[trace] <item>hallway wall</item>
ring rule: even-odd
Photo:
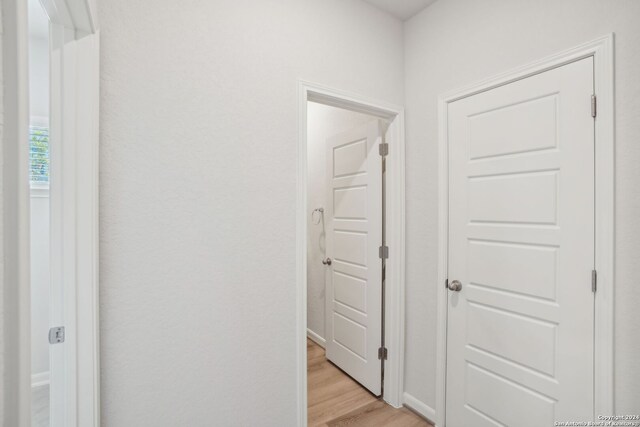
[[[297,78],[303,79],[398,104],[403,102],[403,23],[358,0],[241,0],[232,2],[219,0],[151,1],[108,0],[99,2],[101,29],[100,204],[100,271],[102,426],[129,425],[206,425],[209,420],[233,420],[233,425],[293,426],[297,423],[296,380],[296,173],[298,130]]]
[[[308,186],[307,215],[308,233],[307,256],[307,313],[308,317],[307,328],[321,338],[325,339],[325,277],[326,267],[321,261],[327,257],[325,242],[326,222],[323,215],[320,224],[313,224],[311,214],[314,209],[320,207],[326,208],[326,194],[327,190],[326,171],[326,140],[330,137],[376,119],[371,116],[313,102],[309,102],[307,113],[307,164]]]
[[[439,95],[463,86],[572,47],[612,32],[616,32],[616,222],[616,360],[615,391],[616,413],[637,413],[640,409],[640,367],[636,361],[640,350],[640,318],[636,315],[640,302],[640,289],[637,285],[640,269],[637,261],[640,257],[640,185],[640,146],[637,139],[640,134],[640,81],[637,76],[640,65],[640,25],[640,2],[632,0],[484,0],[439,0],[405,24],[405,94],[407,145],[407,317],[405,389],[407,393],[429,407],[435,407],[436,329],[436,288],[437,247],[438,142],[437,101]]]

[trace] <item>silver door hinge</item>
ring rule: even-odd
[[[595,293],[597,289],[597,272],[596,270],[592,270],[592,292],[594,292]]]
[[[49,339],[49,343],[52,344],[63,343],[65,340],[65,328],[66,327],[63,326],[59,327],[54,327],[50,328],[48,337]]]
[[[388,246],[384,245],[386,246],[380,246],[379,249],[379,258],[384,259],[388,259],[389,255],[389,250]]]
[[[387,360],[387,358],[388,352],[386,347],[380,347],[378,350],[378,359],[381,360]]]
[[[595,118],[597,114],[597,98],[595,94],[591,96],[591,114],[593,118]]]
[[[389,144],[387,143],[380,143],[379,146],[379,152],[380,156],[384,156],[388,155],[389,151]]]

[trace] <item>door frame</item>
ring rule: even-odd
[[[589,57],[594,57],[594,91],[597,97],[597,116],[595,120],[595,199],[595,263],[598,284],[595,301],[594,361],[595,365],[594,384],[594,414],[612,414],[614,407],[614,305],[615,215],[614,88],[614,35],[612,33],[595,40],[441,96],[438,103],[439,121],[439,204],[438,237],[439,241],[438,264],[436,406],[436,426],[444,427],[446,422],[446,373],[448,292],[445,286],[448,264],[448,114],[449,103]]]
[[[303,426],[307,424],[307,270],[307,102],[310,101],[371,115],[390,121],[387,142],[390,148],[386,163],[386,234],[390,255],[386,262],[386,279],[385,302],[386,306],[385,327],[385,342],[389,355],[385,365],[384,391],[383,399],[395,408],[403,405],[405,304],[405,192],[404,107],[398,106],[298,79],[298,99],[299,103],[298,126],[299,131],[297,156],[298,158],[296,234],[296,288],[297,385],[298,425]]]
[[[57,198],[58,207],[51,207],[52,218],[56,209],[60,222],[52,223],[52,247],[59,251],[52,263],[57,262],[60,275],[51,278],[65,288],[65,303],[70,307],[65,312],[66,344],[65,353],[65,426],[100,426],[99,369],[98,241],[99,37],[95,3],[84,0],[40,0],[50,19],[50,88],[51,94],[50,117],[51,139],[56,138],[63,143],[50,151],[65,165],[52,165],[51,174],[57,167],[60,186],[51,187],[51,198]],[[4,296],[4,312],[5,352],[4,413],[0,423],[20,427],[31,426],[30,265],[29,149],[28,144],[29,104],[28,56],[28,15],[27,0],[8,0],[3,3],[3,53],[5,92],[4,100],[5,124],[3,135],[3,187],[2,198],[5,211],[3,220]],[[59,238],[53,235],[57,227]]]

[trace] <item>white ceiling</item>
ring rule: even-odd
[[[413,16],[437,0],[362,0],[385,11],[402,20],[405,20]]]

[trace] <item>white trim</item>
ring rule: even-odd
[[[448,199],[447,112],[449,103],[485,91],[588,57],[594,57],[594,68],[595,90],[598,102],[598,114],[595,122],[596,152],[595,190],[596,196],[596,246],[595,262],[598,273],[598,289],[595,295],[595,335],[594,339],[595,363],[594,414],[612,414],[614,409],[614,280],[615,240],[614,211],[615,207],[614,80],[614,34],[609,34],[590,42],[444,95],[439,98],[439,215],[438,294],[437,311],[438,321],[436,389],[436,425],[444,427],[446,420],[446,361],[447,291],[444,285],[447,275],[448,239]]]
[[[405,288],[405,260],[404,256],[405,240],[405,216],[404,179],[405,175],[404,140],[404,109],[399,106],[366,98],[344,91],[332,89],[325,86],[298,80],[299,112],[298,164],[297,191],[296,275],[297,369],[298,425],[307,426],[307,356],[306,352],[307,308],[306,304],[307,282],[306,262],[307,236],[307,102],[311,101],[359,112],[387,119],[391,124],[387,133],[390,150],[387,162],[387,232],[390,255],[387,261],[386,288],[385,298],[387,309],[385,325],[385,338],[389,356],[385,366],[385,374],[384,401],[395,407],[400,407],[403,400],[405,306],[404,302]]]
[[[69,403],[68,417],[61,426],[99,426],[98,305],[98,249],[97,178],[99,73],[98,62],[99,43],[97,34],[66,24],[64,35],[59,41],[58,62],[54,63],[52,51],[51,84],[52,117],[57,114],[59,121],[54,123],[59,132],[64,132],[64,150],[70,150],[80,156],[69,156],[66,163],[71,178],[65,181],[64,201],[65,227],[64,284],[77,288],[77,293],[66,293],[69,315],[77,317],[78,322],[67,324],[67,340],[63,346],[72,356],[64,371],[78,379],[69,388],[77,391]],[[3,57],[5,90],[4,94],[3,163],[3,243],[5,298],[4,318],[6,351],[5,355],[4,410],[0,424],[23,427],[31,425],[30,316],[30,270],[29,161],[28,145],[21,142],[28,140],[29,127],[27,2],[23,0],[8,0],[3,3]],[[90,8],[86,0],[55,0],[56,4],[69,6],[77,13],[83,7]],[[50,13],[52,24],[60,24]],[[56,373],[52,371],[50,375],[51,384]],[[93,16],[93,11],[88,11],[86,16]],[[54,39],[49,49],[54,49]]]
[[[31,182],[33,183],[30,183],[30,197],[33,198],[49,198],[50,196],[50,189],[48,184],[35,183]]]
[[[386,261],[385,273],[386,277],[385,306],[387,307],[385,319],[385,345],[388,350],[388,358],[385,365],[384,400],[391,405],[397,408],[402,407],[404,387],[405,321],[405,270],[406,264],[405,247],[405,147],[404,110],[398,106],[399,112],[392,121],[387,132],[387,142],[389,146],[389,153],[386,160],[386,236],[389,249],[389,257]]]
[[[406,392],[404,394],[404,404],[409,408],[423,417],[432,424],[434,423],[436,412],[435,410],[418,399]]]
[[[8,426],[27,427],[31,425],[31,361],[30,276],[29,259],[30,255],[29,168],[29,146],[22,141],[29,141],[29,93],[28,20],[27,2],[20,0],[4,0],[2,4],[2,57],[4,92],[2,97],[4,117],[2,131],[2,200],[2,212],[3,299],[3,327],[4,371],[2,380],[3,394],[3,412],[0,416],[0,424]]]
[[[615,129],[614,116],[615,112],[614,97],[614,34],[598,40],[594,50],[595,93],[597,94],[598,111],[595,123],[596,150],[595,154],[596,162],[596,190],[596,216],[595,226],[596,246],[595,263],[598,276],[598,286],[595,298],[595,399],[594,415],[614,413],[615,404],[614,395],[614,357],[615,255]]]
[[[34,115],[30,116],[29,125],[32,126],[44,127],[48,129],[49,125],[49,119],[48,117],[38,116],[32,116]]]
[[[23,0],[4,0],[2,4],[2,57],[4,90],[2,100],[4,114],[2,132],[2,190],[3,277],[3,328],[4,370],[2,382],[3,386],[3,412],[0,416],[0,424],[8,426],[29,427],[31,410],[31,373],[30,282],[30,201],[28,177],[29,173],[29,146],[23,142],[29,139],[28,20],[27,2]]]
[[[41,372],[36,374],[32,374],[31,377],[31,387],[33,388],[45,385],[49,385],[50,380],[49,375],[49,371],[44,371],[46,372]]]
[[[320,346],[320,347],[325,348],[326,346],[326,340],[318,334],[310,329],[308,327],[307,329],[307,337]]]
[[[76,289],[75,313],[77,318],[76,328],[77,340],[76,355],[77,385],[76,416],[78,426],[92,426],[96,427],[100,425],[100,369],[99,364],[100,348],[99,325],[99,154],[99,56],[100,34],[96,32],[76,40],[77,73],[76,78],[76,93],[83,95],[77,97],[76,135],[75,182],[76,235],[75,272],[77,282]]]
[[[98,30],[97,12],[93,6],[94,2],[87,0],[40,0],[51,22],[69,29],[77,30],[86,34],[96,33]]]
[[[439,118],[438,131],[439,136],[438,153],[439,166],[438,187],[438,241],[437,286],[437,312],[436,373],[436,406],[435,427],[445,427],[446,403],[446,357],[447,335],[447,291],[444,286],[448,276],[448,156],[447,143],[448,139],[447,120],[447,100],[440,98],[438,105],[438,114]]]
[[[52,324],[63,324],[67,330],[64,346],[52,346],[50,350],[51,382],[51,426],[98,426],[100,422],[99,385],[98,268],[98,129],[99,79],[99,34],[82,34],[59,24],[51,24],[51,107],[50,130],[51,184],[50,188],[51,242],[51,295],[64,295],[64,301],[52,297]]]

